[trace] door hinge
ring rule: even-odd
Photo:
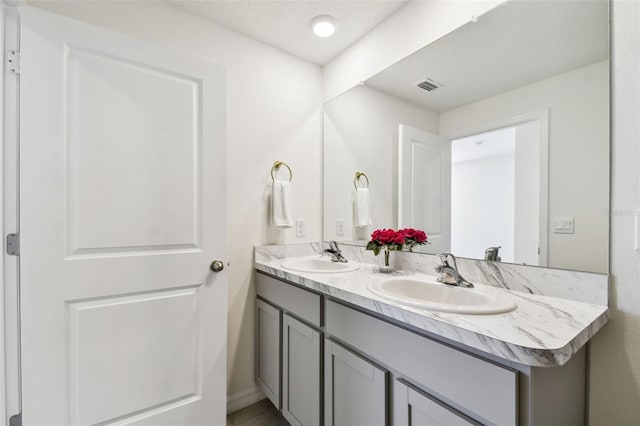
[[[20,256],[20,244],[19,233],[11,233],[6,236],[6,250],[7,254],[16,256]]]
[[[20,52],[15,50],[7,50],[6,63],[8,71],[16,74],[20,74],[20,67],[21,63],[20,56]]]
[[[11,416],[9,420],[9,426],[22,426],[22,413],[18,413],[18,414]]]

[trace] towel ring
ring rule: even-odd
[[[363,176],[366,181],[366,186],[363,188],[368,188],[369,186],[369,180],[366,174],[362,172],[356,172],[355,175],[354,182],[354,186],[357,190],[358,186],[357,184],[360,180]]]
[[[292,179],[292,171],[290,167],[285,163],[281,161],[275,161],[272,167],[271,172],[271,176],[273,181],[275,181],[274,172],[274,170],[279,170],[281,166],[285,166],[288,169],[289,173],[289,181],[293,180]]]

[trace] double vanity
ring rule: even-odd
[[[608,320],[608,300],[609,194],[609,2],[544,2],[506,1],[323,104],[323,239],[338,240],[347,263],[331,263],[323,250],[335,255],[336,247],[318,243],[256,247],[256,377],[260,387],[292,425],[442,425],[475,424],[534,426],[586,424],[588,341]],[[430,244],[414,248],[433,254],[398,252],[394,274],[381,274],[372,252],[353,244],[366,244],[373,229],[424,229]],[[367,226],[360,226],[358,195],[366,191],[371,216]],[[451,287],[437,282],[436,267],[445,280],[474,287]],[[436,253],[448,251],[461,256],[450,265]]]
[[[454,425],[485,424],[508,425],[581,425],[585,423],[587,352],[585,344],[608,320],[606,275],[459,259],[459,268],[475,288],[452,287],[437,282],[434,268],[439,262],[438,256],[399,252],[397,273],[381,274],[372,254],[357,246],[341,246],[348,263],[335,263],[318,254],[311,243],[255,247],[256,289],[256,379],[259,386],[292,425]]]

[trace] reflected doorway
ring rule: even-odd
[[[541,155],[540,148],[541,123],[539,119],[451,140],[451,251],[460,257],[483,258],[487,247],[500,247],[499,254],[503,262],[524,263],[531,265],[541,265],[540,250]]]

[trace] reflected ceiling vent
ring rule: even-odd
[[[436,81],[429,78],[428,78],[417,83],[417,86],[427,91],[431,92],[439,88],[439,87],[443,87],[444,85]]]

